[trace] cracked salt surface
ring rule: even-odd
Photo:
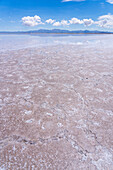
[[[31,123],[35,120],[34,119],[30,119],[25,121],[27,123]]]
[[[102,35],[98,36],[92,36],[46,37],[36,37],[24,36],[20,37],[16,36],[10,36],[8,40],[4,38],[4,42],[8,41],[4,49],[0,48],[0,123],[0,169],[47,169],[51,170],[56,169],[76,170],[80,169],[91,170],[112,170],[113,166],[112,162],[113,156],[113,91],[113,48],[112,35]],[[40,41],[44,48],[40,46],[37,48],[35,43]],[[11,43],[16,44],[14,49],[10,48],[10,51],[8,47],[13,47]],[[19,38],[18,42],[15,41]],[[29,40],[26,44],[25,42]],[[78,45],[77,43],[82,43]]]
[[[46,115],[50,116],[54,116],[53,115],[52,113],[46,113]]]
[[[62,123],[59,123],[58,121],[57,126],[59,127],[63,127]]]
[[[26,110],[25,113],[27,115],[33,114],[32,113],[32,111],[28,110],[30,111]]]

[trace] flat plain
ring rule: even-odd
[[[84,42],[69,43],[65,43],[65,38],[60,45],[58,41],[54,44],[37,47],[30,47],[15,49],[0,50],[0,169],[3,170],[59,170],[113,170],[113,111],[113,54],[112,37],[111,35],[107,36],[98,36],[90,41],[86,37]]]

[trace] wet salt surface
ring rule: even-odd
[[[41,36],[37,35],[2,35],[1,33],[0,38],[0,51],[8,51],[21,49],[26,48],[36,47],[36,48],[48,46],[61,45],[74,45],[83,46],[83,45],[87,46],[92,45],[94,46],[99,45],[103,46],[103,47],[107,45],[107,44],[112,45],[112,41],[113,35],[73,35],[67,36],[61,35],[49,35],[47,34],[46,36],[40,35]]]
[[[41,41],[43,47],[34,43],[35,41],[39,43],[41,37],[19,37],[21,41],[17,41],[19,38],[10,35],[9,39],[12,39],[12,42],[4,39],[8,46],[4,47],[4,49],[0,48],[0,130],[0,169],[52,169],[66,169],[68,170],[73,169],[100,170],[113,169],[112,159],[113,153],[113,86],[113,50],[112,35],[106,35],[81,37],[43,37]],[[57,43],[51,45],[51,43],[45,44],[46,40],[49,42],[57,41]],[[29,38],[34,40],[29,43],[27,44]],[[14,48],[10,43],[16,44]],[[81,41],[81,44],[76,44]]]

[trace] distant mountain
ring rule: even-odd
[[[71,31],[67,30],[55,29],[49,30],[43,29],[39,29],[41,30],[27,31],[30,33],[71,33]]]
[[[40,29],[38,30],[24,31],[17,31],[13,32],[7,31],[1,31],[0,33],[3,34],[26,34],[24,33],[29,34],[113,34],[113,32],[101,31],[96,30],[92,31],[88,30],[79,30],[71,31],[67,30],[55,29],[50,30],[46,29]]]

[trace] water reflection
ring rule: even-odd
[[[84,34],[80,35],[78,34],[74,35],[66,34],[51,34],[53,35],[47,34],[42,34],[36,35],[38,34],[30,35],[30,34],[25,35],[27,34],[23,35],[0,35],[0,51],[10,50],[23,49],[23,48],[38,47],[36,48],[40,47],[52,45],[93,45],[91,44],[95,45],[99,43],[100,45],[105,44],[112,44],[112,41],[113,35],[88,35]],[[111,40],[111,43],[109,43],[110,42]]]

